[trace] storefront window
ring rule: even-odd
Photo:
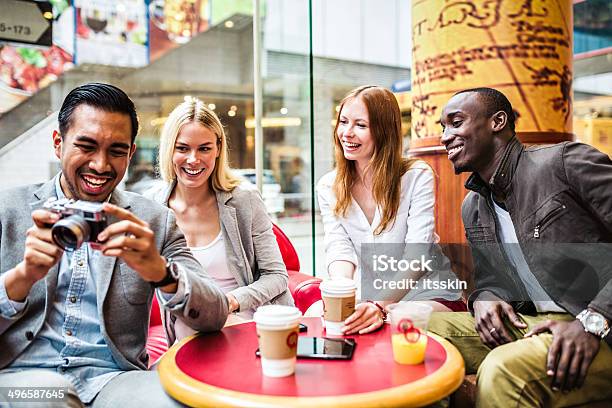
[[[48,2],[53,9],[47,18],[52,26],[52,46],[39,47],[0,40],[0,188],[42,181],[54,176],[60,166],[51,148],[50,135],[56,124],[56,114],[67,91],[80,84],[93,81],[110,82],[124,89],[135,101],[141,122],[137,152],[123,187],[141,192],[158,183],[156,172],[159,132],[170,111],[188,96],[198,97],[218,114],[228,133],[231,165],[245,180],[256,183],[253,29],[253,0],[55,0]],[[272,0],[261,0],[263,167],[262,195],[271,218],[288,234],[300,256],[302,272],[325,276],[323,235],[314,186],[334,166],[332,133],[340,100],[350,90],[363,84],[380,85],[394,90],[401,107],[406,151],[410,143],[411,101],[410,76],[411,52],[411,3],[404,0]],[[574,91],[575,132],[579,139],[596,145],[603,150],[610,149],[609,135],[612,87],[607,59],[610,55],[610,7],[605,1],[593,0],[574,4],[576,48]]]

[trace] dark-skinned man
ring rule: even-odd
[[[459,348],[465,360],[467,374],[477,372],[477,407],[536,406],[567,406],[612,398],[612,356],[609,329],[612,318],[611,244],[612,240],[612,162],[608,156],[585,144],[565,142],[556,145],[525,148],[515,136],[515,115],[509,100],[500,92],[490,88],[474,88],[454,94],[441,114],[442,140],[456,173],[473,172],[465,184],[470,191],[463,202],[462,217],[475,265],[475,291],[469,296],[469,313],[438,313],[433,315],[430,330],[448,339]]]

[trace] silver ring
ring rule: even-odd
[[[491,333],[495,332],[496,330],[496,328],[492,328],[488,331]]]

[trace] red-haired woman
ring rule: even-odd
[[[336,168],[321,178],[317,184],[318,199],[324,226],[327,271],[331,279],[343,277],[355,279],[359,288],[361,269],[360,265],[361,245],[366,243],[385,244],[429,244],[437,242],[434,218],[434,174],[430,167],[422,161],[402,157],[401,113],[394,94],[385,88],[374,86],[362,86],[348,93],[341,102],[334,134]],[[424,301],[433,307],[435,311],[450,311],[461,304],[459,291],[449,290],[429,290],[422,284],[427,279],[440,279],[429,274],[411,275],[417,283],[413,289],[392,300]],[[382,326],[384,313],[382,309],[391,299],[385,303],[363,302],[357,304],[355,313],[345,320],[344,334],[368,333]]]

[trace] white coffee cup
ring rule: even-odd
[[[343,335],[341,329],[344,325],[344,320],[350,316],[355,310],[355,303],[356,287],[355,283],[352,279],[342,278],[324,280],[320,285],[321,292],[324,308],[324,324],[327,334],[334,335]]]
[[[293,375],[295,370],[297,347],[297,342],[299,334],[299,323],[302,316],[301,312],[296,308],[291,306],[277,305],[266,305],[258,308],[254,314],[253,318],[256,324],[261,359],[262,371],[264,376],[273,377],[283,377]]]

